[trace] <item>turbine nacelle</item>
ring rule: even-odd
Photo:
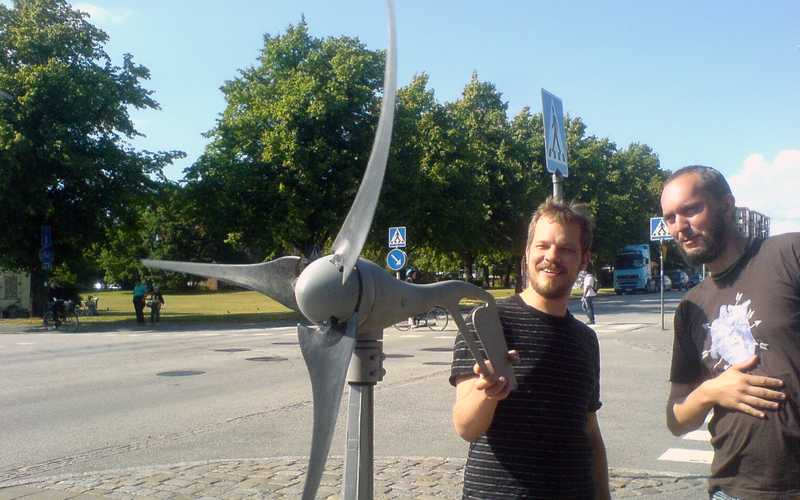
[[[306,267],[300,275],[295,285],[295,297],[301,313],[312,322],[317,325],[336,323],[343,323],[353,316],[359,303],[360,287],[359,282],[360,278],[357,272],[351,273],[343,284],[341,267],[335,262],[333,254],[315,260]]]

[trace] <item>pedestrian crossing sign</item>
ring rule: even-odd
[[[407,240],[406,239],[406,226],[401,226],[399,227],[390,227],[388,235],[388,248],[402,248],[406,247]]]
[[[673,239],[668,230],[666,223],[662,217],[651,217],[650,220],[650,241],[668,241]]]
[[[546,161],[546,167],[549,172],[554,173],[558,172],[563,177],[568,177],[567,148],[566,136],[564,124],[563,109],[563,105],[561,99],[542,88],[543,117]]]

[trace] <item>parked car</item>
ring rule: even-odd
[[[695,286],[699,284],[703,279],[702,274],[700,273],[692,273],[692,274],[689,278],[689,286],[690,288]]]
[[[671,283],[671,288],[675,290],[689,290],[689,276],[684,271],[677,269],[673,270],[665,271],[665,274],[670,277]]]
[[[672,282],[668,274],[664,273],[664,291],[669,291],[672,287]],[[654,279],[655,283],[657,293],[660,289],[660,275],[656,274]]]

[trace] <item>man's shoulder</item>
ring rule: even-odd
[[[583,322],[571,315],[570,316],[570,321],[569,326],[573,331],[582,335],[585,335],[596,342],[597,340],[597,334],[595,330],[594,330]]]
[[[509,296],[497,299],[496,303],[498,310],[498,312],[502,314],[502,312],[512,310],[518,310],[522,308],[522,303],[521,299],[518,294],[514,294]]]
[[[778,235],[772,236],[763,240],[760,244],[759,253],[763,251],[770,252],[777,251],[779,252],[785,249],[793,250],[795,252],[800,252],[800,232],[794,232],[790,233],[785,233]]]

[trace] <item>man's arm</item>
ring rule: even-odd
[[[587,414],[587,432],[592,446],[593,454],[593,460],[592,469],[594,486],[595,498],[599,500],[606,500],[610,498],[608,468],[606,450],[597,419],[596,413],[592,412]]]
[[[765,415],[762,410],[776,410],[779,406],[779,401],[785,400],[785,393],[770,389],[784,386],[781,380],[769,377],[747,374],[743,372],[757,366],[758,357],[753,355],[750,359],[732,366],[716,377],[697,384],[687,384],[671,383],[666,412],[667,426],[672,433],[677,436],[699,428],[703,423],[708,412],[716,405],[739,411],[763,419]]]
[[[472,442],[478,439],[491,425],[498,402],[506,398],[511,393],[511,383],[504,377],[496,377],[493,373],[485,374],[481,373],[480,366],[476,363],[473,368],[474,374],[460,377],[456,380],[456,400],[453,407],[453,422],[455,430],[464,440]],[[517,352],[512,350],[509,354],[509,358],[512,362],[517,362],[519,358]],[[486,360],[487,367],[491,370],[491,362]]]

